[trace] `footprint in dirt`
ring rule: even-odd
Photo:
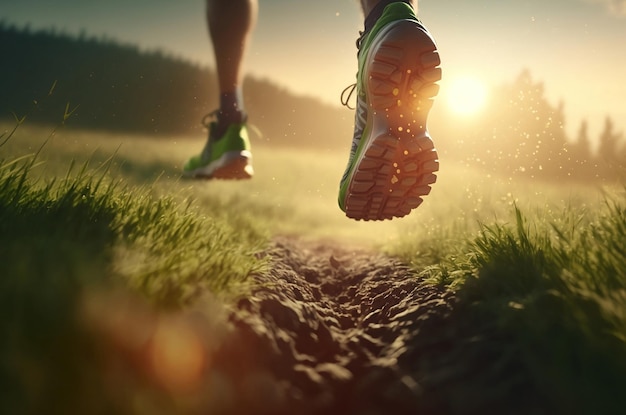
[[[407,267],[381,255],[365,251],[353,251],[330,244],[318,244],[284,238],[277,240],[271,253],[272,269],[266,273],[255,277],[258,286],[253,295],[241,301],[231,315],[231,321],[236,328],[216,356],[216,369],[229,378],[237,398],[227,412],[235,413],[362,414],[410,414],[437,407],[439,397],[435,394],[428,397],[419,377],[424,355],[432,356],[443,352],[450,340],[440,334],[443,320],[452,312],[454,297],[452,293],[420,281]]]

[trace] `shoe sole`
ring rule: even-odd
[[[254,173],[251,163],[251,154],[246,150],[241,152],[230,152],[226,153],[219,159],[209,164],[208,166],[194,170],[185,174],[188,177],[199,179],[215,179],[234,180],[251,179]]]
[[[370,48],[365,74],[367,81],[368,124],[372,126],[365,138],[364,148],[356,162],[346,194],[345,205],[346,216],[359,220],[382,220],[405,216],[421,204],[424,196],[430,193],[432,184],[436,182],[435,172],[439,169],[438,156],[431,138],[426,129],[426,120],[433,103],[433,98],[439,93],[439,86],[435,83],[441,79],[440,58],[434,41],[426,31],[413,21],[398,21],[381,32]]]

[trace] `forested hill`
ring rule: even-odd
[[[103,39],[85,36],[73,37],[49,31],[34,32],[0,23],[0,118],[27,115],[31,122],[60,123],[66,110],[77,108],[70,121],[73,126],[124,132],[136,132],[165,135],[193,132],[200,130],[202,117],[217,107],[216,77],[213,70],[156,51],[144,52],[134,46],[124,45]],[[348,148],[351,134],[353,112],[325,104],[313,98],[296,96],[269,81],[247,78],[245,86],[246,107],[251,115],[251,121],[262,131],[265,141],[277,144],[304,145],[326,148],[335,147]]]

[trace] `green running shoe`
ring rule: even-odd
[[[394,2],[386,7],[381,17],[368,33],[364,34],[358,43],[357,103],[356,108],[354,136],[347,168],[341,180],[338,200],[340,208],[351,218],[358,220],[381,220],[404,216],[423,202],[422,197],[429,194],[439,167],[438,156],[426,127],[427,116],[440,87],[435,83],[441,79],[440,58],[433,38],[417,18],[412,7],[402,2]]]
[[[218,125],[215,121],[208,124],[209,136],[206,145],[200,154],[189,159],[182,169],[184,177],[211,179],[250,179],[254,174],[251,162],[252,157],[246,123],[237,123],[229,125],[223,134],[218,133]]]

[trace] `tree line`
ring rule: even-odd
[[[168,136],[176,134],[201,134],[203,116],[217,108],[217,81],[213,70],[158,51],[142,51],[137,47],[87,35],[71,36],[49,30],[34,31],[0,22],[0,118],[21,117],[27,114],[31,122],[58,123],[68,112],[72,112],[71,124],[78,127]],[[486,111],[466,122],[452,122],[441,103],[436,104],[429,122],[442,158],[458,159],[496,173],[531,178],[586,181],[623,180],[626,164],[626,146],[623,133],[616,130],[613,120],[608,116],[594,152],[586,121],[581,124],[577,137],[568,138],[564,128],[565,118],[563,105],[553,106],[545,97],[543,84],[533,80],[529,72],[525,70],[512,82],[493,90]],[[245,103],[251,121],[263,134],[263,142],[269,145],[284,145],[343,151],[349,149],[354,113],[309,97],[297,96],[267,80],[247,77],[244,85]]]
[[[143,51],[132,45],[124,45],[106,38],[87,37],[84,33],[73,37],[50,29],[35,31],[0,22],[0,85],[0,118],[22,117],[27,114],[31,123],[59,123],[67,111],[73,111],[71,125],[83,128],[142,133],[165,137],[177,134],[203,134],[201,122],[204,116],[218,107],[217,81],[214,70],[159,51]],[[272,144],[326,148],[349,148],[351,134],[352,112],[339,110],[314,98],[297,96],[267,80],[247,77],[244,86],[246,108],[250,115],[250,120],[262,133],[264,142]]]

